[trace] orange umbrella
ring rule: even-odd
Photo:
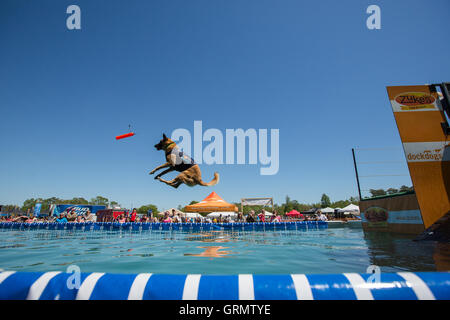
[[[238,211],[238,208],[234,205],[226,202],[219,196],[214,192],[213,192],[205,198],[205,199],[198,203],[191,205],[186,206],[185,209],[186,212],[221,212],[228,211],[226,212],[234,211]]]

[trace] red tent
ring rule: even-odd
[[[295,210],[293,210],[291,211],[285,215],[290,216],[297,217],[302,215],[301,213]]]

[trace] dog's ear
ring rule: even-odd
[[[163,139],[166,140],[168,139],[166,135],[163,133]]]

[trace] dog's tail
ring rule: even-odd
[[[212,186],[216,185],[219,181],[219,175],[216,171],[214,174],[214,178],[208,183],[203,182],[205,181],[200,180],[199,183],[200,185],[205,186]]]

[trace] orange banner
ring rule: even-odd
[[[426,229],[450,210],[450,140],[444,133],[441,123],[446,121],[439,98],[436,92],[431,92],[429,86],[396,86],[387,88],[388,93],[403,146],[409,169],[424,223]]]

